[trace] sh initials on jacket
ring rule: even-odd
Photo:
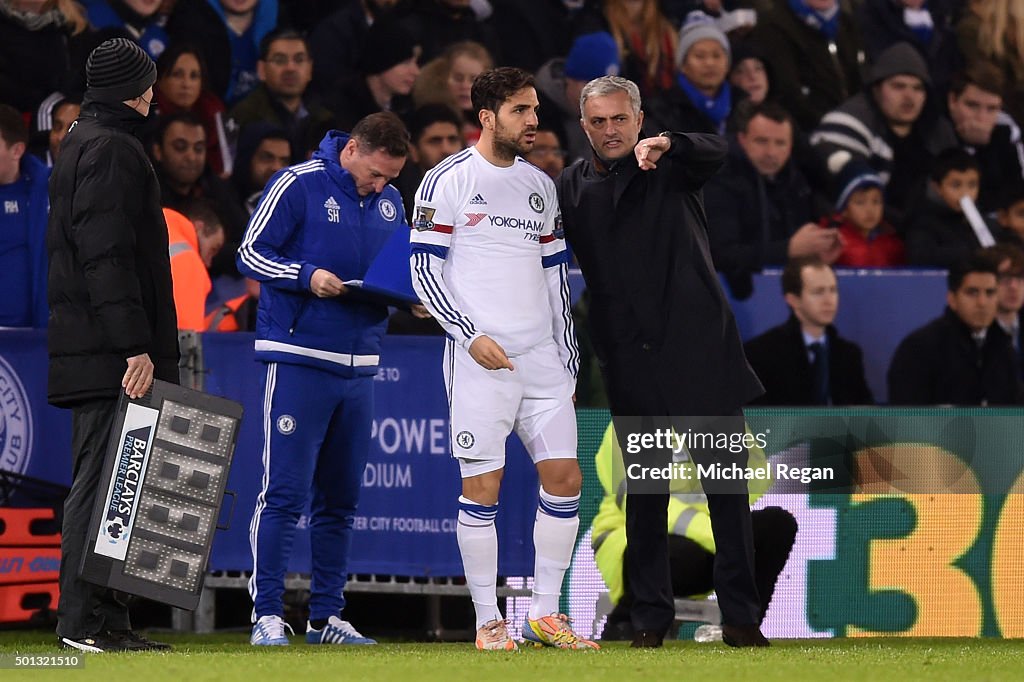
[[[4,210],[5,214],[19,214],[19,204],[17,200],[4,200]]]
[[[330,196],[324,204],[324,207],[327,211],[327,217],[329,222],[336,223],[340,223],[340,207],[333,196]]]

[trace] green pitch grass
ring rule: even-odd
[[[272,680],[279,682],[377,681],[426,682],[507,682],[514,680],[601,682],[625,682],[631,680],[697,682],[705,681],[812,682],[947,680],[951,682],[1024,680],[1024,641],[963,639],[777,640],[770,649],[735,650],[718,643],[670,642],[661,650],[631,650],[626,643],[611,643],[599,652],[525,649],[517,653],[481,653],[468,644],[384,644],[373,647],[307,646],[296,636],[290,648],[254,649],[244,634],[170,635],[159,638],[175,645],[174,652],[86,655],[84,670],[0,670],[1,680],[96,680],[102,682],[188,682],[206,680],[249,682]],[[16,653],[59,654],[47,632],[0,632],[0,657]]]

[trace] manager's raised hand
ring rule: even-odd
[[[668,136],[656,136],[640,140],[634,149],[634,153],[636,157],[641,170],[651,170],[656,168],[657,161],[661,158],[662,155],[670,149],[672,142]]]

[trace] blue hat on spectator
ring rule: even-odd
[[[620,74],[620,63],[618,47],[612,35],[607,32],[597,32],[578,37],[573,43],[564,65],[564,72],[566,76],[575,80],[588,81],[604,76],[611,76]]]
[[[879,174],[864,161],[855,159],[847,162],[842,168],[838,176],[839,194],[836,204],[836,211],[844,210],[852,195],[856,191],[872,187],[884,190],[886,184]]]

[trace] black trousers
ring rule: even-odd
[[[106,631],[129,630],[130,624],[127,605],[112,590],[87,583],[79,578],[79,570],[86,547],[89,524],[98,491],[106,449],[115,417],[117,400],[91,400],[72,408],[72,440],[73,472],[72,487],[65,501],[62,528],[60,579],[57,634],[62,637],[80,638]]]
[[[786,563],[794,543],[798,525],[790,513],[778,507],[770,507],[752,512],[752,520],[755,556],[755,580],[761,603],[758,622],[762,621],[769,606],[778,578]],[[669,535],[668,540],[672,594],[677,598],[706,593],[714,589],[714,573],[715,555],[696,542],[683,536]],[[608,626],[614,626],[630,623],[634,601],[628,567],[623,568],[624,594],[608,618]]]
[[[651,631],[663,637],[672,625],[675,615],[670,566],[667,525],[668,490],[666,484],[659,488],[648,485],[627,487],[626,510],[627,544],[625,562],[634,597],[631,614],[634,631]],[[760,623],[761,601],[755,580],[753,527],[745,481],[722,484],[703,480],[717,552],[714,557],[713,580],[724,624],[738,626],[756,626]],[[636,422],[642,430],[672,427],[681,433],[691,430],[743,434],[745,427],[742,411],[729,415],[722,415],[706,421],[673,417],[645,417]],[[746,451],[731,453],[713,449],[689,448],[695,463],[702,465],[714,463],[746,467],[748,455]],[[626,443],[621,443],[627,468],[632,460],[658,466],[672,460],[668,450],[647,450],[632,456],[627,453]],[[616,419],[616,432],[621,441],[624,421]]]

